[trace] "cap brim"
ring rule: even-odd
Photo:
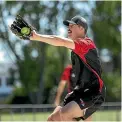
[[[75,22],[68,20],[64,20],[63,23],[64,25],[69,26],[69,24],[77,24]]]

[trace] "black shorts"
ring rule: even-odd
[[[87,98],[87,96],[83,97],[85,96],[82,97],[77,94],[74,92],[73,92],[69,95],[66,96],[64,100],[64,104],[63,104],[64,106],[68,103],[72,101],[74,101],[79,105],[82,110],[85,109],[86,109],[85,114],[84,112],[84,116],[77,118],[73,118],[76,119],[78,121],[82,119],[83,120],[87,119],[87,118],[93,114],[96,110],[98,110],[104,101],[105,99],[105,95],[106,91],[105,86],[103,86],[102,91],[93,95],[88,96]]]

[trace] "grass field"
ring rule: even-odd
[[[3,121],[46,121],[48,116],[50,113],[46,112],[48,113],[33,113],[35,114],[31,113],[17,114],[9,113],[11,114],[1,114],[0,118],[2,122]],[[121,112],[119,111],[97,111],[97,112],[93,114],[93,121],[120,121]]]

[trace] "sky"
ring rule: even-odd
[[[5,59],[4,58],[4,52],[2,50],[0,53],[0,60],[2,63]]]

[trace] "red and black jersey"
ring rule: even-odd
[[[93,41],[89,38],[85,37],[84,39],[79,39],[74,42],[75,44],[75,49],[71,51],[72,68],[72,73],[71,80],[75,82],[78,89],[84,90],[88,88],[94,90],[98,91],[99,90],[100,92],[103,86],[103,82],[101,78],[101,66],[98,54],[97,49]]]

